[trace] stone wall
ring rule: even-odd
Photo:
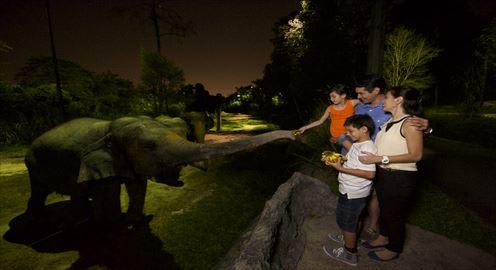
[[[296,172],[287,182],[281,185],[270,200],[266,202],[264,209],[258,219],[243,236],[241,241],[231,250],[224,261],[215,268],[218,269],[248,270],[262,269],[294,269],[302,255],[305,248],[305,234],[302,229],[302,225],[308,217],[332,215],[336,206],[337,198],[330,190],[327,185],[316,179]]]

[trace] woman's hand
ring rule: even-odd
[[[366,151],[362,151],[361,153],[366,155],[360,156],[358,157],[360,162],[361,162],[365,164],[371,164],[380,163],[382,160],[383,159],[379,156],[375,155],[372,153]]]

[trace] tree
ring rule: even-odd
[[[321,90],[327,85],[338,83],[351,83],[365,72],[367,47],[367,23],[370,16],[371,2],[363,0],[351,0],[347,1],[333,0],[324,1],[320,0],[305,0],[300,2],[301,6],[300,10],[278,21],[274,27],[274,37],[272,41],[274,48],[271,57],[271,62],[264,68],[264,74],[260,88],[265,92],[266,104],[270,104],[273,98],[277,100],[280,105],[277,110],[270,112],[279,114],[277,123],[284,128],[295,127],[299,125],[314,113],[316,100],[327,98],[326,91]]]
[[[124,114],[130,113],[131,109],[131,105],[136,96],[132,82],[126,79],[122,79],[116,74],[109,72],[98,74],[93,74],[92,79],[92,85],[90,90],[93,94],[93,101],[91,102],[92,114],[94,117],[101,118],[115,118]]]
[[[193,25],[191,21],[186,21],[179,13],[172,3],[178,1],[164,0],[142,0],[137,3],[122,5],[114,9],[120,14],[127,14],[132,18],[146,18],[151,24],[153,28],[153,33],[155,38],[157,51],[160,55],[162,50],[161,38],[165,36],[174,36],[182,38],[189,34],[194,33]]]
[[[14,49],[5,43],[6,42],[0,41],[0,42],[0,52],[7,53],[13,50]],[[0,76],[2,75],[1,70],[0,68]],[[0,64],[4,64],[2,63],[0,62]]]
[[[60,76],[58,68],[58,62],[57,58],[55,45],[53,31],[52,27],[51,14],[50,0],[46,0],[45,3],[45,7],[47,16],[47,20],[49,32],[51,49],[52,56],[52,60],[54,68],[53,68],[55,79],[57,92],[59,97],[59,104],[62,116],[62,119],[66,120],[67,116],[64,103],[63,102],[63,97],[60,79]]]
[[[433,79],[429,71],[429,63],[440,54],[441,50],[428,42],[422,35],[416,33],[412,30],[399,26],[386,36],[385,50],[383,68],[383,74],[389,85],[393,86],[397,86],[401,85],[414,87],[420,90],[426,89],[433,84]]]
[[[477,48],[475,52],[474,51],[475,60],[480,68],[478,77],[480,77],[480,80],[478,90],[479,102],[479,106],[483,106],[484,98],[487,86],[487,81],[491,72],[495,73],[496,69],[496,19],[493,19],[486,28],[482,29],[482,33],[476,41]]]
[[[169,114],[169,104],[168,100],[172,95],[180,90],[184,82],[184,72],[172,61],[156,52],[151,52],[141,48],[140,54],[141,66],[141,81],[142,87],[149,95],[152,99],[154,107],[154,113],[157,114],[163,113],[165,108],[165,113]]]
[[[382,65],[383,57],[384,42],[385,24],[385,0],[376,0],[372,9],[371,24],[370,22],[371,28],[369,34],[369,38],[367,68],[367,74],[380,74]]]

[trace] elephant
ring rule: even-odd
[[[205,127],[204,120],[193,113],[183,119],[164,116],[153,118],[146,116],[124,117],[111,121],[89,118],[78,118],[62,124],[46,132],[34,140],[25,157],[25,162],[29,172],[31,191],[26,214],[33,216],[42,216],[46,198],[50,193],[55,192],[71,196],[71,201],[89,197],[93,199],[95,212],[101,211],[101,217],[114,222],[121,213],[120,202],[120,183],[125,184],[129,200],[129,206],[127,212],[127,223],[133,225],[142,223],[147,180],[153,177],[160,182],[174,186],[180,186],[179,173],[183,166],[207,160],[213,157],[226,155],[256,147],[275,140],[284,139],[295,140],[294,132],[287,130],[278,130],[251,137],[223,143],[204,144]]]

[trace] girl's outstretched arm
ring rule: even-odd
[[[302,133],[309,129],[322,124],[327,120],[329,116],[329,111],[328,113],[329,108],[326,108],[325,112],[324,110],[324,113],[320,119],[298,129],[298,132]]]

